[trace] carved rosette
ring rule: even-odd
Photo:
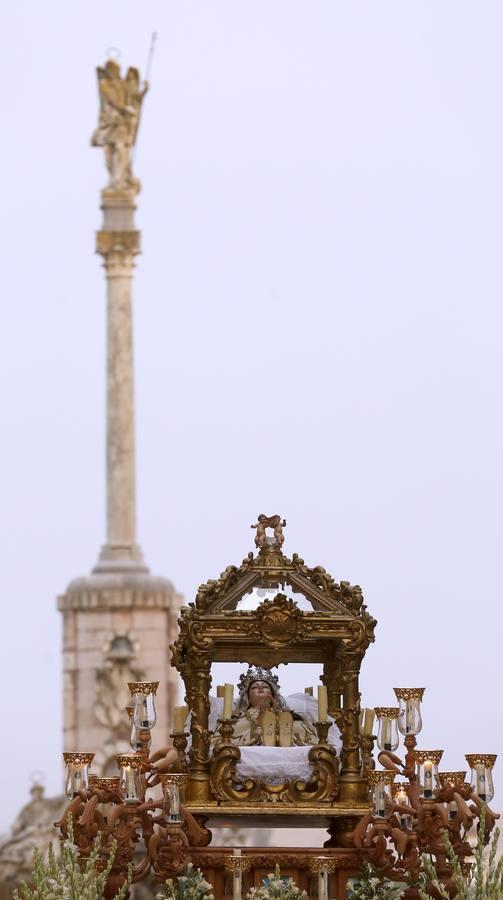
[[[303,640],[312,630],[312,625],[305,617],[294,601],[279,593],[273,601],[267,600],[260,604],[256,612],[256,616],[249,629],[248,636],[264,642],[273,647],[297,642]]]

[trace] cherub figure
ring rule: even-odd
[[[266,539],[266,531],[267,517],[263,514],[259,514],[257,523],[250,526],[253,529],[257,529],[257,532],[255,536],[255,543],[256,547],[260,549],[264,546]]]
[[[255,545],[261,550],[266,543],[267,539],[266,528],[274,528],[273,532],[275,541],[280,548],[285,540],[282,528],[286,526],[286,520],[281,518],[278,514],[268,517],[263,513],[258,516],[258,523],[250,525],[252,529],[257,529],[257,533],[255,537]]]

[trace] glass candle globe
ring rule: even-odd
[[[443,754],[443,750],[422,751],[416,750],[414,752],[417,769],[417,777],[421,790],[421,795],[426,799],[432,799],[439,783],[438,774],[438,766]]]
[[[425,688],[395,688],[394,691],[399,704],[398,730],[404,735],[416,735],[421,731],[422,725],[422,721],[420,708]]]
[[[399,712],[399,708],[393,708],[379,707],[374,709],[378,719],[377,743],[380,750],[394,751],[398,746],[399,741],[397,723]]]
[[[110,777],[100,777],[90,774],[89,779],[90,789],[102,792],[106,792],[107,795],[118,795],[120,791],[120,776]],[[96,808],[101,814],[103,818],[103,823],[105,827],[109,827],[111,814],[114,807],[114,803],[112,799],[107,799],[103,802],[99,802]]]
[[[117,754],[116,757],[117,764],[120,770],[120,791],[124,801],[127,804],[135,804],[140,802],[142,792],[141,787],[142,759],[141,755],[131,753],[125,754]]]
[[[181,796],[188,781],[188,776],[181,773],[169,773],[160,776],[165,800],[165,805],[169,807],[168,818],[168,822],[175,823],[181,821],[180,808]]]
[[[398,813],[400,818],[400,823],[401,827],[411,829],[413,823],[412,808],[410,804],[407,792],[407,787],[409,786],[409,782],[400,782],[391,784],[392,799],[402,807],[407,807],[411,810],[409,815],[402,810]]]
[[[492,771],[497,758],[497,754],[467,754],[465,757],[471,770],[471,783],[473,791],[482,801],[487,802],[493,799],[494,793],[494,787],[492,775]]]
[[[452,788],[458,792],[464,786],[466,778],[466,771],[454,771],[452,772],[438,772],[438,780],[441,788]],[[450,801],[446,802],[446,806],[450,820],[454,820],[458,813],[458,807],[453,797]]]
[[[65,792],[68,799],[70,800],[77,796],[81,790],[87,790],[89,787],[89,768],[94,758],[95,753],[69,752],[65,752],[63,755],[66,766],[66,777]]]
[[[137,730],[150,730],[155,726],[156,722],[155,697],[159,682],[136,682],[128,684],[131,694],[133,706],[133,720]]]
[[[391,814],[391,785],[393,784],[395,773],[388,770],[373,770],[365,773],[372,793],[373,811],[373,815],[377,818],[385,818]]]

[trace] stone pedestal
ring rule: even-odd
[[[173,707],[177,704],[178,677],[170,665],[169,645],[176,637],[179,610],[182,600],[168,580],[141,572],[125,571],[112,573],[98,573],[74,580],[58,601],[58,608],[63,614],[63,653],[64,751],[86,749],[96,753],[92,771],[116,774],[114,753],[130,751],[128,719],[124,708],[128,701],[127,682],[133,680],[160,681],[156,699],[158,722],[153,733],[155,746],[165,746],[170,743],[169,734]]]

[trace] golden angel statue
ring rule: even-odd
[[[132,149],[136,140],[143,99],[148,89],[147,81],[140,87],[140,78],[138,69],[130,67],[122,79],[119,64],[113,59],[109,59],[103,68],[98,66],[97,71],[100,106],[99,123],[91,138],[91,145],[104,147],[106,165],[110,178],[108,187],[117,190],[130,189],[139,190],[139,182],[132,175]]]

